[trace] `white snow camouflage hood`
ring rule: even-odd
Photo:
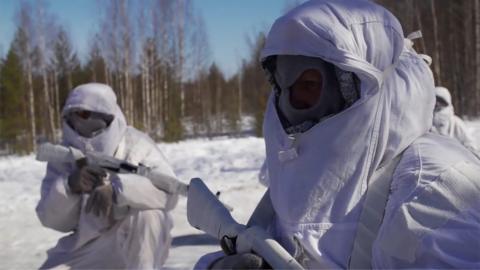
[[[66,101],[65,105],[62,112],[63,117],[69,112],[76,109],[80,109],[112,115],[115,117],[110,125],[101,133],[91,138],[86,138],[81,136],[68,125],[64,119],[62,128],[63,132],[63,144],[72,146],[83,151],[94,151],[109,155],[113,155],[115,150],[123,136],[127,127],[125,117],[117,103],[117,99],[115,94],[111,88],[107,85],[96,83],[89,83],[78,86],[72,90]]]
[[[294,9],[278,19],[273,25],[269,33],[261,56],[262,60],[275,55],[301,55],[320,58],[331,63],[344,70],[355,73],[360,80],[360,99],[347,109],[319,123],[307,131],[292,137],[286,134],[277,115],[274,94],[270,97],[265,115],[264,128],[270,183],[270,194],[277,216],[276,227],[277,237],[281,239],[296,237],[313,261],[320,262],[309,267],[346,267],[351,250],[361,207],[362,197],[366,189],[369,178],[382,162],[388,162],[409,146],[412,142],[431,128],[435,99],[433,77],[427,64],[404,41],[403,31],[397,19],[382,7],[365,0],[312,0]]]
[[[436,97],[441,99],[447,103],[447,106],[443,107],[439,111],[435,111],[433,118],[433,129],[440,134],[448,136],[454,136],[454,131],[453,124],[455,116],[450,92],[446,88],[442,87],[436,87],[435,89]]]
[[[448,89],[444,87],[435,87],[435,91],[436,97],[438,97],[445,101],[449,106],[452,106],[452,100],[451,95]]]

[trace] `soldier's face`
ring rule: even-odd
[[[323,79],[321,74],[318,70],[314,69],[308,69],[303,72],[291,87],[290,101],[293,107],[297,109],[306,109],[310,108],[315,105],[319,101],[322,91]]]
[[[448,106],[448,103],[441,98],[436,97],[436,102],[435,106],[434,111],[437,112]]]

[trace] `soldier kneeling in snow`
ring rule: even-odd
[[[442,87],[435,87],[436,97],[436,102],[434,110],[433,124],[432,131],[439,134],[451,137],[457,140],[467,148],[478,156],[479,156],[478,149],[474,140],[471,136],[463,120],[454,114],[454,109],[452,104],[452,100],[450,92],[446,88]]]
[[[349,1],[317,0],[308,2],[294,9],[276,21],[269,32],[262,54],[262,61],[274,87],[267,106],[264,124],[270,200],[274,213],[268,228],[272,236],[306,268],[316,269],[357,268],[365,269],[372,268],[480,268],[480,162],[474,155],[451,138],[430,133],[435,99],[433,77],[428,66],[405,39],[401,25],[391,13],[370,1],[361,0]],[[237,254],[217,259],[210,267],[215,268],[260,267],[261,263],[250,250],[241,250],[242,234],[235,241]]]
[[[41,197],[36,209],[37,215],[44,226],[70,234],[60,239],[56,246],[48,251],[48,257],[41,269],[61,267],[76,269],[86,268],[91,269],[110,268],[149,269],[160,268],[166,259],[171,242],[172,219],[169,212],[177,204],[177,196],[165,193],[154,186],[149,179],[135,174],[112,174],[94,165],[86,165],[78,161],[76,166],[49,163],[46,175],[42,182]],[[174,176],[173,171],[156,145],[147,135],[126,124],[126,120],[116,101],[116,96],[109,86],[95,83],[77,86],[70,94],[62,111],[63,123],[63,145],[73,147],[85,151],[94,151],[136,164],[142,163],[164,174]]]

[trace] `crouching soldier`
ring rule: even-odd
[[[109,173],[94,164],[86,164],[81,160],[75,165],[49,163],[41,189],[41,198],[36,208],[37,215],[44,226],[62,232],[71,233],[60,239],[55,247],[48,251],[48,258],[40,268],[94,269],[109,268],[147,269],[160,268],[166,260],[171,241],[172,218],[169,213],[177,204],[177,195],[169,194],[156,188],[149,179],[135,174],[119,174]],[[73,147],[83,151],[93,151],[133,163],[146,165],[166,175],[174,176],[172,169],[159,149],[147,135],[127,125],[125,118],[117,103],[115,94],[109,86],[95,83],[78,86],[70,93],[62,112],[63,145]]]
[[[265,112],[264,129],[269,186],[269,199],[275,214],[267,227],[275,239],[307,269],[353,268],[358,269],[383,268],[389,269],[406,268],[480,268],[480,160],[453,139],[430,132],[435,101],[433,77],[428,66],[405,40],[401,25],[391,13],[371,1],[357,0],[317,0],[304,3],[277,20],[269,32],[261,58],[274,87]],[[234,250],[237,254],[222,257],[209,264],[209,268],[261,267],[261,258],[243,246],[241,233],[236,239]]]
[[[432,131],[439,134],[451,137],[457,140],[462,144],[468,149],[478,156],[480,156],[475,140],[471,136],[465,124],[461,118],[455,115],[451,95],[449,90],[443,87],[435,87],[436,97],[436,102],[434,110],[433,124]]]

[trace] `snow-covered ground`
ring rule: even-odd
[[[221,191],[220,199],[236,209],[231,214],[240,222],[245,222],[263,193],[265,188],[258,183],[257,177],[259,169],[263,161],[265,149],[263,139],[249,137],[237,139],[217,138],[212,140],[202,139],[189,140],[172,144],[158,144],[169,160],[178,176],[185,181],[195,177],[203,178],[212,191]],[[45,171],[45,164],[35,161],[33,155],[25,157],[6,157],[0,158],[0,269],[36,269],[46,257],[45,251],[53,245],[62,234],[42,227],[35,215],[34,208],[39,198],[40,183]],[[186,219],[186,198],[181,198],[177,207],[173,212],[175,223],[173,231],[174,241],[165,267],[172,269],[190,269],[201,255],[219,249],[215,241],[190,226]],[[480,120],[466,123],[475,139],[480,143]]]
[[[219,138],[211,140],[202,139],[190,140],[172,144],[158,144],[169,160],[178,176],[186,182],[193,177],[201,177],[213,191],[221,191],[220,199],[235,208],[232,214],[239,222],[245,222],[263,193],[266,189],[258,183],[257,175],[264,158],[265,149],[263,139],[250,137],[237,139]],[[46,250],[54,245],[56,241],[63,234],[42,227],[35,214],[34,209],[39,197],[40,184],[45,172],[45,164],[35,161],[34,155],[23,157],[17,157],[13,156],[0,158],[0,269],[37,269],[46,257]],[[201,255],[218,249],[216,242],[199,231],[189,226],[186,217],[186,198],[181,198],[177,207],[173,212],[175,223],[173,234],[174,238],[170,254],[165,266],[172,269],[190,269]]]

